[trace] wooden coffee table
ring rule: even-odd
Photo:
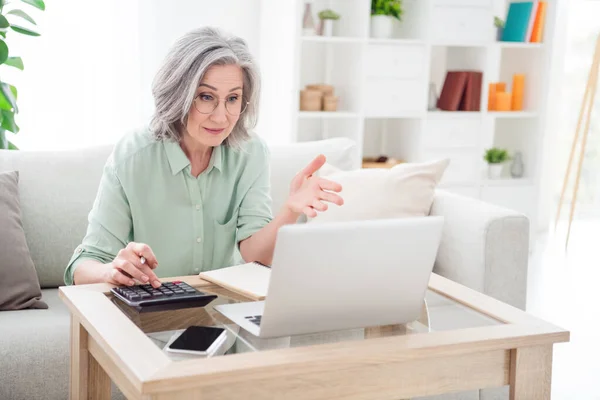
[[[206,307],[141,314],[119,302],[108,293],[112,285],[102,284],[60,287],[60,295],[71,311],[71,399],[109,399],[111,379],[129,399],[329,399],[334,398],[357,399],[405,398],[510,385],[510,399],[550,399],[553,344],[569,341],[569,332],[534,317],[520,310],[439,276],[432,274],[427,295],[427,311],[421,319],[404,325],[377,327],[273,339],[258,339],[241,330],[211,308],[216,304],[248,300],[193,276],[172,278],[163,281],[182,280],[203,291],[219,294],[219,298]],[[218,325],[228,328],[228,340],[216,357],[177,359],[162,348],[169,337],[192,325]]]

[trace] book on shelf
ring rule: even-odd
[[[511,42],[525,42],[540,43],[542,39],[547,7],[547,1],[539,1],[515,1],[510,3],[502,36],[502,41]]]
[[[481,71],[454,71],[447,72],[443,87],[438,102],[437,107],[442,110],[447,111],[480,111],[481,95],[483,76]]]

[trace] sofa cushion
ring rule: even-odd
[[[65,269],[71,256],[85,234],[87,226],[87,217],[92,207],[104,165],[113,146],[108,145],[83,149],[56,151],[14,151],[0,150],[0,172],[14,170],[19,171],[19,186],[23,224],[32,259],[36,268],[41,288],[64,285],[63,277]]]
[[[0,387],[0,399],[52,399],[67,398],[68,393],[69,359],[69,342],[70,322],[68,310],[58,297],[56,289],[46,289],[41,292],[49,306],[48,310],[26,310],[0,313],[0,364],[0,373],[3,383]]]
[[[69,310],[58,295],[58,289],[42,289],[42,295],[48,305],[48,309],[42,310],[24,310],[0,313],[0,373],[2,380],[0,386],[0,399],[23,400],[37,399],[54,400],[63,400],[68,398],[70,343],[70,317]],[[121,392],[112,384],[112,400],[121,400],[125,398]]]
[[[21,220],[21,212],[18,185],[18,179],[19,175],[17,171],[0,173],[0,311],[11,310],[18,310],[30,308],[39,309],[44,309],[48,307],[46,303],[40,300],[42,295],[39,282],[33,262],[31,258]]]
[[[428,215],[433,201],[436,187],[449,163],[448,159],[418,163],[406,163],[397,165],[389,169],[380,168],[343,171],[327,164],[322,167],[319,173],[321,177],[340,183],[342,187],[341,195],[345,203],[341,206],[329,203],[327,212],[320,212],[316,218],[310,218],[309,222],[313,223],[388,218],[419,217]]]

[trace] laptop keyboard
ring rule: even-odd
[[[254,316],[248,316],[244,317],[247,319],[251,322],[258,326],[260,326],[260,322],[261,322],[262,315],[258,315]]]

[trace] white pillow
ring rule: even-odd
[[[342,187],[341,197],[345,200],[341,207],[327,202],[328,210],[324,212],[319,212],[317,218],[309,218],[308,223],[319,223],[358,220],[428,216],[434,198],[435,190],[449,163],[449,159],[419,163],[405,163],[397,165],[389,169],[380,168],[343,171],[327,164],[322,167],[319,176],[340,183]]]

